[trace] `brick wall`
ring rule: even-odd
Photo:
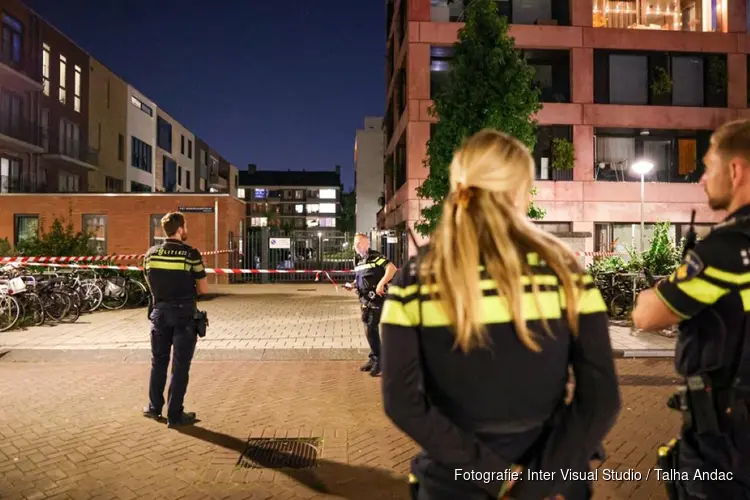
[[[77,231],[82,229],[82,215],[87,214],[107,215],[107,254],[124,254],[143,253],[149,248],[151,235],[150,223],[151,215],[162,215],[170,211],[176,211],[180,206],[199,207],[213,207],[217,199],[219,203],[218,250],[227,250],[230,231],[234,234],[235,239],[239,238],[240,224],[245,215],[244,203],[227,195],[198,195],[178,196],[173,194],[65,195],[13,194],[0,197],[0,238],[8,238],[12,245],[14,238],[15,214],[39,215],[42,228],[48,228],[55,218],[72,221]],[[186,213],[190,245],[202,251],[214,251],[214,236],[215,214]],[[228,256],[224,254],[218,256],[218,267],[228,267]],[[215,267],[217,260],[212,255],[204,258],[207,267]]]

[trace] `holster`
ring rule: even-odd
[[[196,330],[198,337],[205,337],[209,323],[207,313],[208,312],[197,310],[197,308],[194,314],[194,319],[196,323]]]

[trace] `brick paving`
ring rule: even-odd
[[[216,298],[202,302],[200,307],[209,313],[210,325],[208,335],[198,343],[196,359],[359,359],[368,351],[354,294],[336,290],[331,284],[234,285],[211,286],[218,294]],[[0,349],[12,350],[15,359],[68,359],[76,356],[85,358],[149,360],[149,325],[144,308],[136,310],[105,311],[83,316],[74,324],[47,325],[0,333]],[[674,340],[647,333],[634,334],[629,326],[613,325],[611,331],[613,348],[621,351],[658,349],[674,351]],[[83,356],[81,351],[96,351]]]
[[[185,405],[203,420],[194,428],[179,432],[139,415],[145,401],[149,364],[141,362],[98,363],[94,362],[21,363],[2,360],[0,366],[0,499],[68,498],[73,499],[217,499],[221,498],[276,499],[345,498],[351,499],[408,498],[405,476],[416,446],[389,423],[382,410],[378,381],[357,371],[358,363],[347,361],[195,361]],[[663,404],[676,382],[668,360],[617,360],[624,402],[619,421],[604,443],[610,458],[601,466],[621,471],[632,469],[644,473],[653,466],[656,446],[677,433],[679,418]],[[314,470],[290,472],[235,468],[246,438],[271,436],[322,437],[321,464]],[[664,491],[652,474],[649,480],[598,482],[595,499],[665,499]]]

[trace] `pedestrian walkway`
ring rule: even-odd
[[[361,359],[368,351],[355,294],[337,290],[330,284],[285,284],[281,285],[228,285],[212,287],[216,295],[200,303],[200,308],[208,311],[210,323],[207,336],[198,341],[196,359],[259,359],[274,360],[309,359]],[[150,357],[149,325],[145,308],[135,310],[105,311],[83,316],[74,324],[47,325],[0,333],[0,350],[10,350],[14,359],[82,359],[119,360],[123,359],[146,360]],[[620,354],[658,352],[671,356],[674,349],[674,340],[653,334],[632,334],[630,326],[612,325],[612,345]]]
[[[146,401],[149,364],[140,362],[114,363],[77,362],[15,363],[0,361],[0,498],[6,500],[51,498],[70,499],[287,499],[291,500],[333,498],[360,499],[408,499],[406,473],[417,446],[390,423],[382,409],[379,380],[358,372],[358,363],[349,361],[258,362],[254,361],[195,361],[185,406],[202,420],[196,427],[181,431],[167,429],[165,425],[142,417],[139,412]],[[679,417],[663,404],[677,382],[667,360],[617,360],[624,405],[616,425],[604,443],[609,458],[599,467],[621,471],[634,470],[644,475],[640,481],[598,481],[595,499],[666,499],[662,486],[648,470],[655,465],[655,448],[678,432]],[[247,469],[235,467],[249,437],[320,438],[318,467],[308,470]]]

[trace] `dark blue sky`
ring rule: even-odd
[[[262,170],[332,170],[336,164],[342,165],[344,183],[349,188],[353,183],[353,148],[356,129],[362,126],[365,115],[382,116],[384,110],[385,2],[376,0],[293,0],[285,2],[254,0],[218,0],[199,2],[176,0],[27,0],[27,4],[90,54],[156,102],[156,104],[210,144],[240,169],[253,162]]]

